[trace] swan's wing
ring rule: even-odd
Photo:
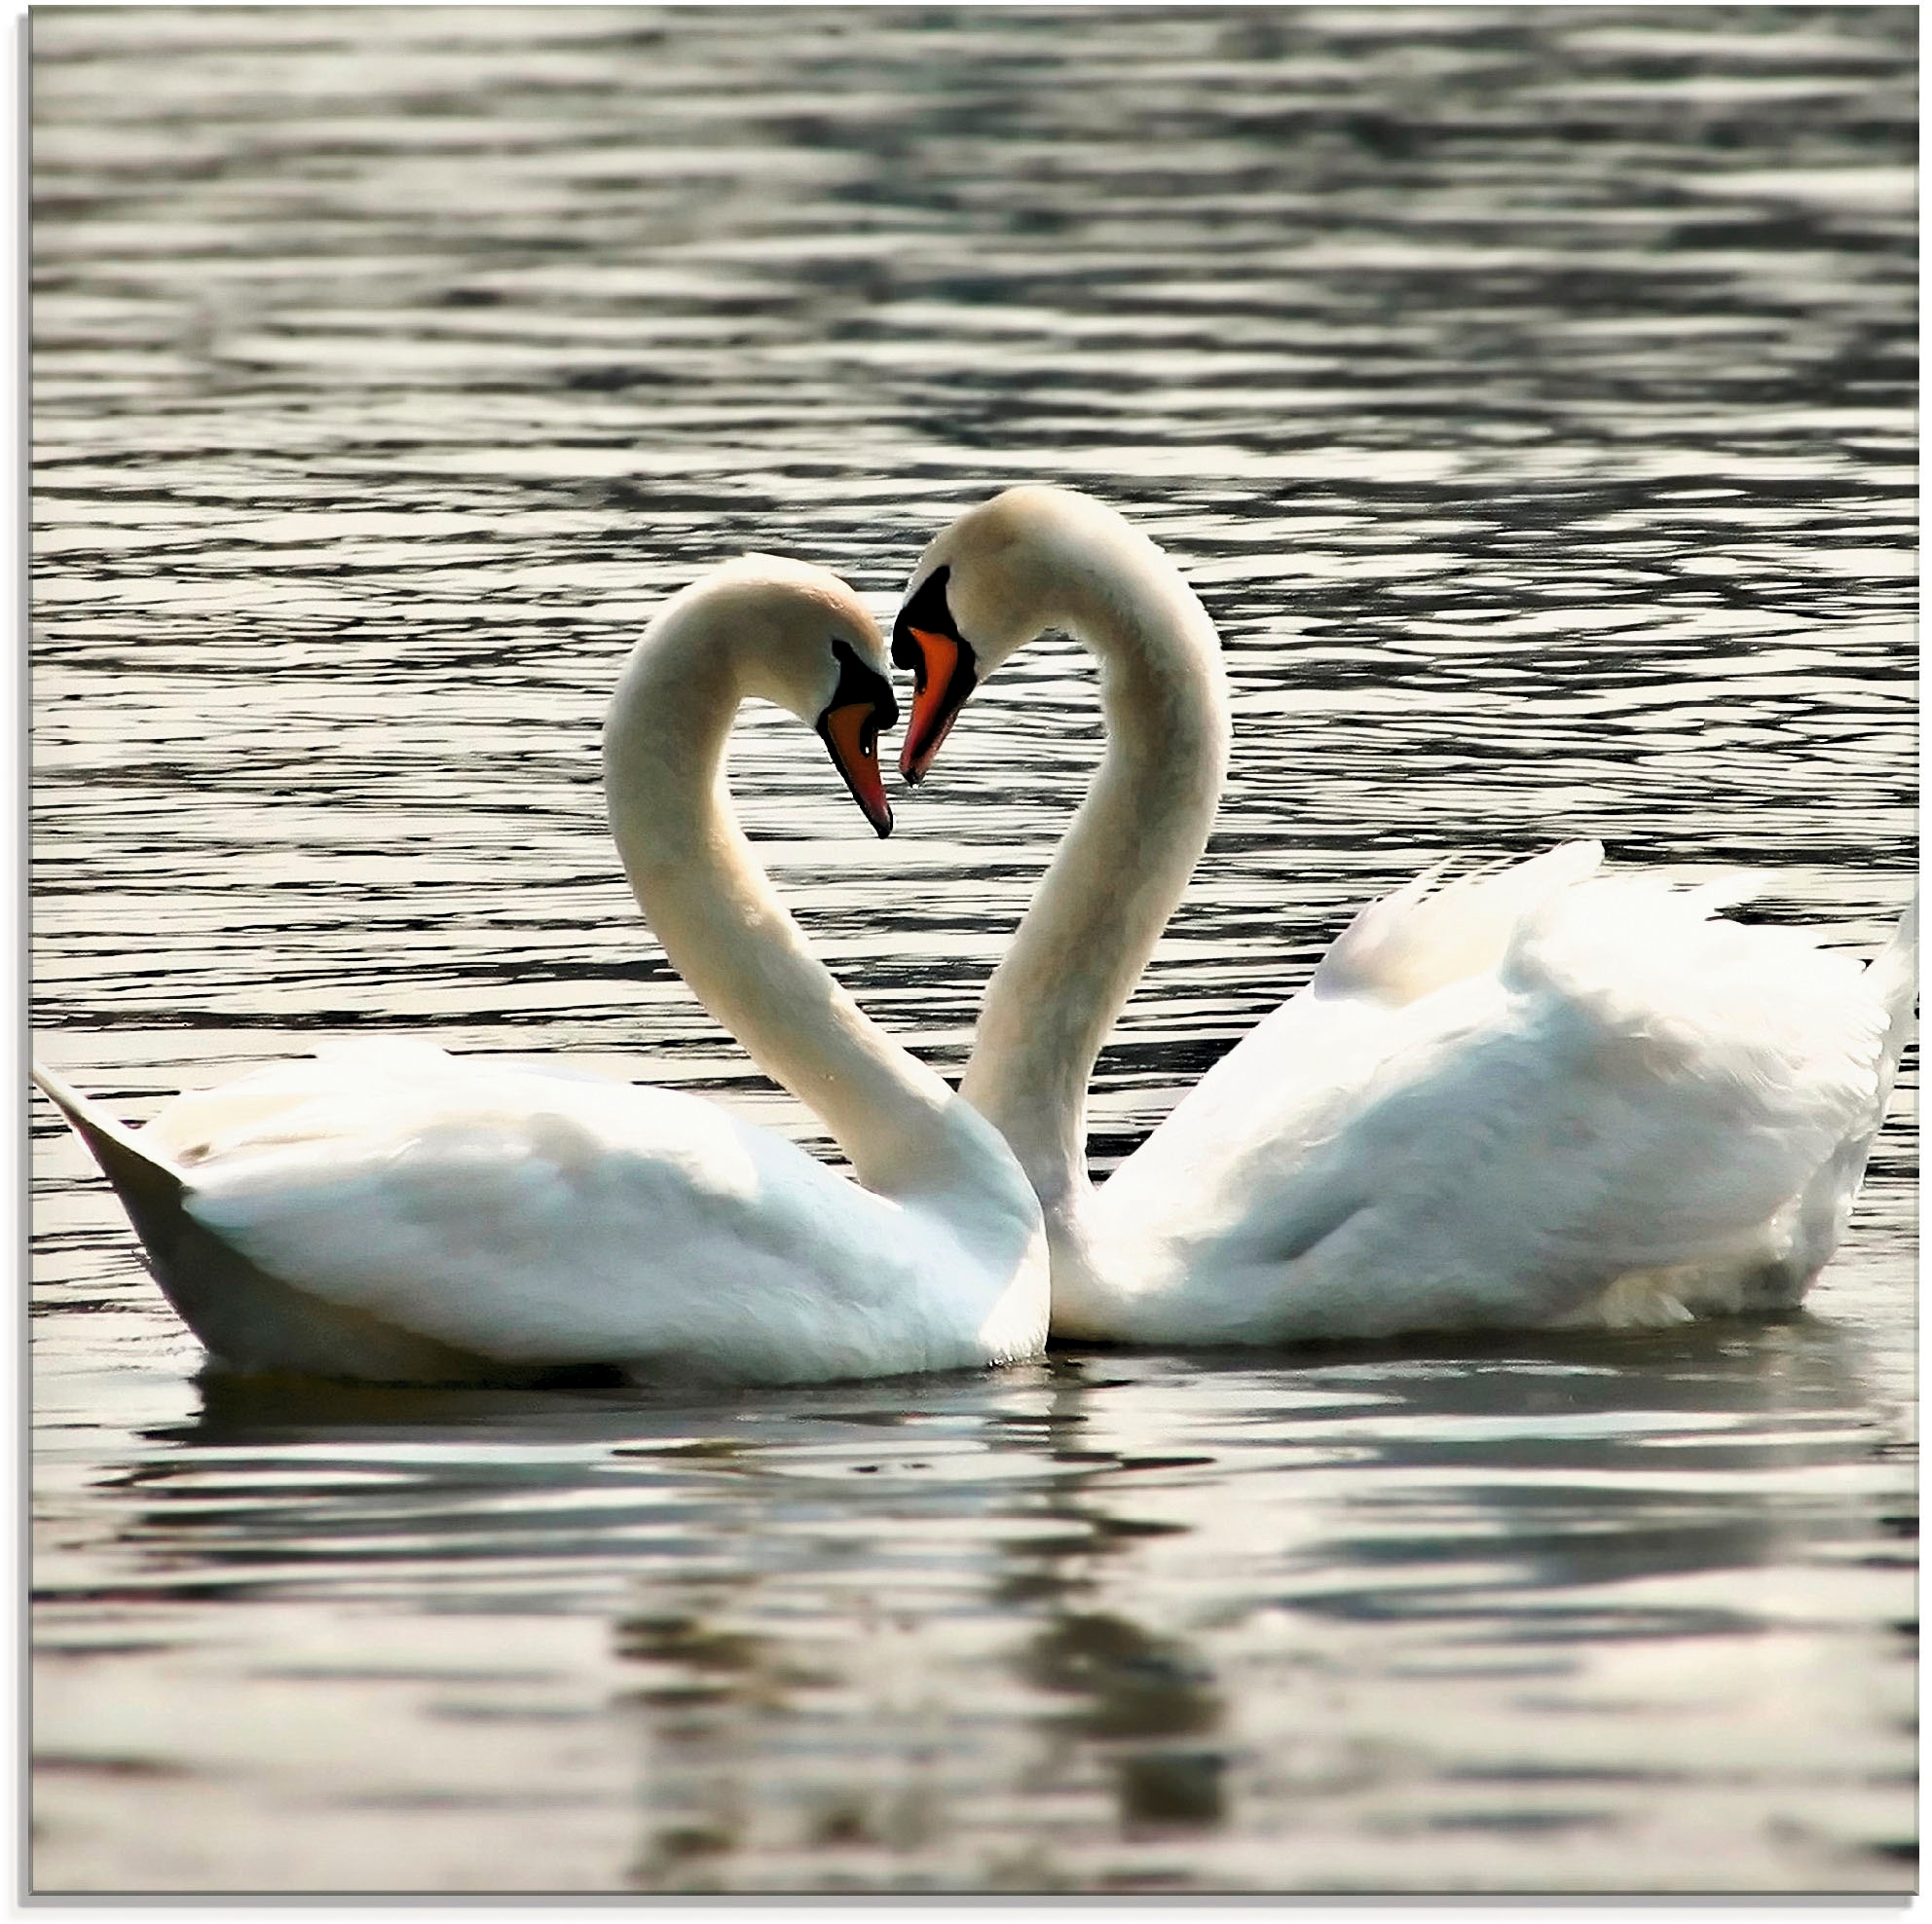
[[[1561,891],[1595,875],[1602,859],[1601,843],[1577,840],[1517,864],[1441,881],[1446,862],[1425,870],[1399,889],[1363,906],[1326,951],[1310,984],[1279,1007],[1207,1072],[1139,1148],[1124,1161],[1106,1187],[1160,1194],[1196,1181],[1199,1166],[1222,1159],[1231,1144],[1275,1143],[1284,1158],[1301,1153],[1340,1093],[1356,1090],[1401,1031],[1392,1013],[1450,984],[1489,975],[1499,966],[1525,920]]]
[[[1829,1250],[1801,1221],[1806,1190],[1875,1123],[1891,1012],[1854,958],[1818,949],[1803,931],[1747,928],[1709,918],[1709,899],[1648,880],[1596,882],[1561,891],[1522,921],[1500,967],[1392,1009],[1346,996],[1337,1012],[1311,993],[1273,1017],[1283,1046],[1306,1045],[1290,1084],[1269,1103],[1251,1072],[1216,1147],[1198,1129],[1168,1155],[1159,1198],[1144,1172],[1116,1196],[1110,1182],[1096,1220],[1119,1246],[1161,1245],[1187,1281],[1177,1296],[1200,1334],[1258,1337],[1376,1334],[1404,1328],[1556,1320],[1624,1274],[1721,1261],[1790,1263],[1797,1288]]]
[[[429,1043],[408,1038],[384,1038],[363,1042],[321,1043],[313,1056],[271,1062],[205,1089],[186,1091],[174,1097],[137,1132],[146,1146],[185,1167],[266,1144],[329,1133],[328,1112],[408,1098],[464,1071],[464,1063]]]
[[[1319,996],[1364,998],[1396,1007],[1453,982],[1498,968],[1525,920],[1559,891],[1594,876],[1603,859],[1601,843],[1581,840],[1561,845],[1533,859],[1442,881],[1448,862],[1436,864],[1394,892],[1364,906],[1325,952],[1311,984]]]
[[[361,1119],[437,1093],[457,1101],[501,1064],[488,1057],[453,1056],[431,1043],[414,1038],[381,1037],[317,1043],[314,1056],[272,1062],[211,1087],[175,1095],[138,1133],[148,1147],[184,1168],[276,1144],[337,1138],[353,1132]],[[512,1065],[521,1072],[611,1085],[613,1079],[572,1064],[518,1060]]]
[[[201,1166],[186,1205],[192,1215],[265,1270],[337,1305],[365,1310],[404,1328],[500,1360],[641,1362],[659,1356],[740,1379],[781,1380],[876,1372],[883,1354],[897,1367],[919,1367],[922,1320],[945,1292],[919,1286],[922,1261],[943,1269],[947,1251],[925,1248],[897,1207],[819,1165],[791,1143],[678,1092],[576,1082],[501,1069],[464,1076],[460,1095],[420,1086],[410,1098],[369,1097],[354,1117],[340,1092],[311,1106],[355,1126],[328,1135],[315,1128]],[[966,1360],[935,1334],[931,1348],[948,1364]]]

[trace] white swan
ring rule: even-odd
[[[664,607],[631,655],[605,724],[605,779],[612,828],[638,900],[674,966],[763,1068],[818,1113],[853,1163],[855,1183],[784,1139],[689,1095],[595,1077],[453,1057],[420,1041],[354,1046],[178,1098],[141,1131],[125,1130],[45,1070],[35,1072],[118,1189],[164,1291],[222,1364],[390,1381],[490,1380],[591,1363],[771,1384],[990,1364],[1037,1351],[1047,1332],[1047,1253],[1038,1204],[1012,1152],[967,1103],[869,1022],[807,948],[734,822],[722,775],[726,738],[740,701],[760,695],[813,722],[880,834],[891,825],[875,757],[876,729],[896,720],[878,627],[837,577],[799,564],[753,556],[716,571]]]
[[[1466,1327],[1673,1320],[1701,1312],[1795,1304],[1841,1235],[1908,1031],[1915,977],[1912,915],[1870,969],[1799,931],[1741,926],[1711,914],[1739,892],[1674,888],[1654,876],[1599,877],[1600,846],[1574,842],[1527,863],[1437,886],[1436,869],[1357,914],[1304,987],[1221,1060],[1097,1191],[1085,1173],[1085,1089],[1098,1050],[1204,848],[1223,774],[1228,727],[1218,638],[1172,564],[1108,507],[1061,490],[1024,486],[963,515],[921,557],[895,630],[894,656],[917,678],[901,771],[919,780],[973,686],[1046,626],[1068,629],[1098,657],[1108,738],[1103,763],[986,994],[962,1092],[1004,1131],[1043,1198],[1053,1250],[1054,1332],[1145,1342],[1269,1342]]]

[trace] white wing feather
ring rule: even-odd
[[[1325,952],[1311,984],[1319,995],[1362,997],[1399,1006],[1434,989],[1499,966],[1523,918],[1558,891],[1596,873],[1604,852],[1597,841],[1575,841],[1522,863],[1479,870],[1437,885],[1451,863],[1447,858],[1426,870],[1401,888],[1364,906]]]

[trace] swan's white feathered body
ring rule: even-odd
[[[1472,1327],[1647,1321],[1797,1302],[1842,1233],[1909,1026],[1916,967],[1912,916],[1874,966],[1818,947],[1815,932],[1742,926],[1713,912],[1740,891],[1675,888],[1656,876],[1601,876],[1596,843],[1572,843],[1527,863],[1441,886],[1434,870],[1361,911],[1311,981],[1222,1060],[1097,1191],[1085,1171],[1085,1091],[1096,1054],[1208,839],[1227,752],[1227,698],[1213,625],[1170,562],[1107,507],[1057,489],[1020,487],[966,514],[925,551],[895,628],[894,654],[919,677],[901,768],[919,779],[976,684],[1046,626],[1067,627],[1098,656],[1109,744],[1100,768],[986,994],[963,1089],[1013,1143],[1047,1210],[1057,1334],[1165,1343],[1272,1342]]]
[[[1743,926],[1712,914],[1731,892],[1674,888],[1654,876],[1594,878],[1601,850],[1579,842],[1511,869],[1426,893],[1429,879],[1370,907],[1333,946],[1311,981],[1221,1060],[1092,1197],[1083,1214],[1085,1276],[1055,1276],[1060,1327],[1146,1341],[1276,1341],[1468,1327],[1643,1322],[1796,1304],[1839,1241],[1880,1120],[1909,1018],[1913,975],[1905,946],[1876,965],[1815,946],[1813,931]]]
[[[1047,1252],[1038,1202],[998,1133],[942,1082],[871,1025],[812,956],[731,820],[720,773],[730,718],[745,694],[762,694],[813,719],[880,832],[890,825],[873,756],[877,721],[893,719],[876,625],[835,576],[763,558],[719,571],[668,606],[634,653],[605,731],[612,826],[638,897],[674,964],[770,1073],[815,1108],[851,1158],[858,1182],[701,1098],[559,1068],[453,1056],[420,1041],[348,1045],[178,1098],[140,1132],[124,1129],[53,1076],[36,1073],[116,1184],[168,1299],[222,1364],[393,1381],[478,1380],[591,1364],[749,1382],[815,1381],[997,1363],[1037,1350],[1047,1332]]]
[[[187,1212],[269,1275],[297,1279],[308,1294],[494,1361],[550,1367],[612,1362],[756,1382],[810,1381],[975,1365],[1030,1353],[1041,1335],[1023,1313],[1024,1289],[987,1298],[988,1271],[1024,1250],[1029,1227],[1022,1209],[931,1209],[866,1191],[789,1141],[709,1101],[681,1092],[448,1054],[424,1043],[337,1046],[315,1061],[280,1063],[215,1090],[179,1096],[140,1133],[188,1177]]]

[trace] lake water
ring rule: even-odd
[[[1762,917],[1819,920],[1870,951],[1909,893],[1914,850],[1914,15],[1907,8],[1481,10],[48,10],[35,15],[34,1021],[38,1050],[123,1114],[327,1036],[402,1029],[464,1051],[554,1052],[706,1092],[820,1141],[688,997],[643,932],[602,827],[595,731],[629,640],[664,593],[748,545],[801,554],[848,574],[884,619],[928,536],[1006,481],[1051,477],[1112,499],[1178,558],[1223,629],[1238,707],[1234,771],[1212,847],[1100,1069],[1093,1154],[1105,1166],[1306,973],[1352,905],[1451,849],[1508,855],[1597,833],[1617,862],[1759,870]],[[1002,1373],[693,1398],[621,1390],[421,1392],[206,1378],[76,1141],[35,1106],[33,1881],[38,1891],[1904,1891],[1914,1881],[1912,1065],[1849,1238],[1798,1319],[1674,1332],[1216,1355],[1069,1350]],[[733,752],[740,809],[822,951],[873,1013],[942,1068],[962,1063],[978,994],[1098,755],[1087,663],[1048,644],[1000,674],[879,844],[789,718],[748,713]]]

